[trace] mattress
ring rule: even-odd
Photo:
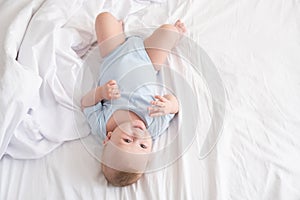
[[[0,5],[0,58],[1,65],[0,110],[0,199],[279,199],[300,200],[300,164],[299,160],[300,100],[300,2],[278,0],[228,1],[185,1],[181,0],[155,1],[106,1],[28,0],[16,2],[1,0]],[[95,86],[102,61],[99,55],[94,28],[94,21],[97,14],[106,10],[124,21],[124,30],[127,35],[138,35],[145,38],[161,24],[173,23],[179,18],[185,23],[188,31],[168,58],[168,66],[161,71],[160,78],[177,92],[181,105],[181,112],[172,122],[170,128],[154,145],[153,161],[142,178],[135,184],[121,188],[108,184],[100,169],[101,140],[97,136],[90,134],[90,128],[80,108],[80,99],[85,92]]]

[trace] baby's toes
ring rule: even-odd
[[[183,23],[179,20],[177,20],[175,24],[175,26],[178,30],[180,33],[185,33],[186,31],[185,24]]]
[[[182,31],[185,33],[187,30],[184,24],[182,24],[181,27]]]
[[[183,31],[183,33],[186,32],[186,28],[184,23],[180,23],[179,26],[179,27],[182,33]]]
[[[123,30],[124,28],[124,24],[123,20],[119,20],[118,23],[119,21],[120,27],[121,25]]]
[[[177,27],[179,27],[179,26],[181,23],[182,22],[178,19],[175,23],[174,25]]]

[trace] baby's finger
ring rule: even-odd
[[[119,89],[116,87],[112,87],[112,89],[111,87],[109,91],[113,93],[119,93]]]
[[[119,92],[118,94],[114,94],[112,95],[112,99],[116,99],[121,97],[121,94]]]
[[[120,97],[120,92],[116,89],[112,89],[109,93],[110,97],[112,98],[116,98]]]
[[[111,90],[111,93],[114,94],[120,94],[120,92],[118,88],[115,88]]]
[[[116,85],[118,83],[114,80],[111,80],[107,82],[107,84],[112,85]]]
[[[151,117],[155,117],[162,116],[165,114],[162,112],[158,112],[154,113],[150,113],[149,116]]]
[[[118,93],[120,93],[118,88],[115,88],[109,87],[108,92],[113,94]]]
[[[153,107],[148,107],[149,114],[150,113],[160,112],[159,111],[159,107],[155,107],[151,106]]]
[[[166,102],[168,100],[166,98],[162,96],[156,95],[155,98],[163,102]]]
[[[112,89],[118,89],[118,85],[116,84],[111,85],[107,86]]]
[[[165,107],[165,103],[160,101],[151,101],[151,104],[159,107]]]
[[[159,113],[164,113],[164,112],[163,108],[159,107],[150,107],[148,108],[149,112],[149,115]]]

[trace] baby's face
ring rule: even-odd
[[[123,123],[116,127],[112,133],[110,134],[109,139],[113,144],[117,146],[124,151],[136,154],[146,154],[151,152],[152,148],[152,139],[143,122],[139,120],[133,120],[135,121]]]

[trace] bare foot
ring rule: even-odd
[[[174,24],[177,29],[181,35],[182,34],[185,33],[187,30],[184,23],[183,23],[179,20],[177,20],[175,24]]]

